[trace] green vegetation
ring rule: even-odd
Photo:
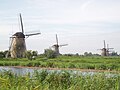
[[[70,68],[85,69],[90,69],[105,70],[114,70],[119,71],[120,69],[120,57],[102,57],[98,56],[94,57],[87,56],[89,57],[85,56],[62,56],[62,55],[56,58],[50,59],[49,59],[45,57],[43,56],[45,55],[40,55],[42,56],[37,56],[35,60],[30,60],[26,58],[20,59],[21,58],[17,59],[11,59],[7,58],[9,59],[3,58],[5,59],[0,59],[0,66],[26,66],[33,67],[31,66],[36,67],[44,67],[48,68],[46,67],[55,68]]]
[[[29,50],[27,51],[25,56],[30,60],[35,59],[35,58],[38,54],[38,52],[36,51]],[[33,56],[34,56],[34,57],[33,58]]]
[[[8,71],[0,72],[0,90],[120,90],[120,74],[113,74],[114,76],[105,74],[107,73],[99,73],[91,75],[92,74],[86,74],[86,75],[75,73],[72,71],[62,71],[56,72],[58,71],[52,72],[50,72],[46,70],[45,70],[38,72],[39,71],[35,71],[32,75],[29,73],[26,75],[22,76],[11,73],[13,72]],[[88,56],[70,55],[61,55],[55,58],[51,58],[47,57],[44,55],[39,55],[35,57],[37,58],[36,59],[22,58],[13,59],[11,58],[0,58],[0,66],[23,66],[36,67],[55,68],[68,68],[87,69],[108,70],[111,70],[120,71],[120,57],[116,56],[117,57],[112,57]]]
[[[54,51],[51,49],[45,49],[44,54],[47,58],[56,58],[57,56],[55,52],[56,51]]]
[[[35,71],[33,75],[28,74],[24,76],[18,76],[9,71],[5,71],[1,73],[0,74],[0,90],[120,90],[120,76],[119,74],[114,76],[106,76],[106,74],[105,73],[101,73],[92,75],[88,74],[89,75],[76,74],[72,72],[63,71],[57,72],[49,72],[45,70],[43,71],[39,71],[41,72]]]

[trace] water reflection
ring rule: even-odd
[[[34,73],[35,69],[28,68],[24,68],[14,67],[0,67],[0,72],[6,71],[10,71],[14,73],[14,74],[21,75],[25,75],[29,73],[31,74]]]
[[[10,71],[17,75],[25,75],[29,73],[31,76],[33,74],[35,70],[38,71],[42,71],[46,69],[37,68],[33,68],[21,67],[15,67],[9,66],[11,67],[4,66],[0,66],[0,72],[6,71]],[[69,70],[48,70],[48,69],[46,70],[50,73],[57,71],[55,72],[59,72],[58,73],[62,71],[66,71],[72,74],[80,74],[84,76],[87,75],[91,75],[91,76],[97,73],[98,74],[99,73],[100,75],[100,72],[96,72],[88,71],[90,72],[84,71],[83,73],[83,71]],[[107,77],[111,77],[112,75],[112,77],[118,75],[117,73],[107,73],[109,72],[105,73]],[[103,71],[102,73],[104,73]]]

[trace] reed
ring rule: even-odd
[[[31,75],[29,72],[27,75],[21,76],[16,75],[10,71],[6,71],[0,72],[0,90],[119,90],[120,88],[120,74],[108,76],[107,75],[106,73],[101,73],[90,75],[92,74],[83,75],[83,74],[65,71],[61,71],[57,72],[58,71],[50,72],[46,70],[42,70],[44,71],[36,71]]]

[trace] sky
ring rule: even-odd
[[[15,33],[21,31],[20,26],[19,13],[23,14],[22,15],[25,33],[29,33],[40,32],[42,33],[39,35],[32,36],[28,38],[26,38],[26,42],[27,50],[36,50],[40,53],[43,53],[45,48],[46,49],[50,47],[54,44],[56,43],[55,34],[59,35],[58,36],[59,44],[68,44],[68,46],[61,47],[60,49],[60,53],[65,54],[71,53],[75,53],[84,54],[84,52],[89,52],[96,53],[100,54],[102,52],[100,50],[96,50],[103,48],[103,40],[106,40],[106,43],[110,45],[108,46],[114,48],[114,51],[120,53],[120,4],[120,0],[0,0],[0,51],[8,50],[8,49],[10,42],[10,37]]]

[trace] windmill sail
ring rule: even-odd
[[[23,25],[21,13],[20,14],[20,20],[22,32],[24,35],[24,30]]]
[[[58,38],[56,33],[56,43],[58,46]]]
[[[69,44],[61,44],[63,45],[59,45],[59,47],[66,46]]]
[[[41,34],[42,33],[30,33],[32,34],[28,34],[24,35],[29,37],[30,36]]]
[[[105,39],[104,41],[104,48],[106,48]]]
[[[111,49],[115,49],[113,48],[109,48],[109,44],[107,44],[107,50]]]

